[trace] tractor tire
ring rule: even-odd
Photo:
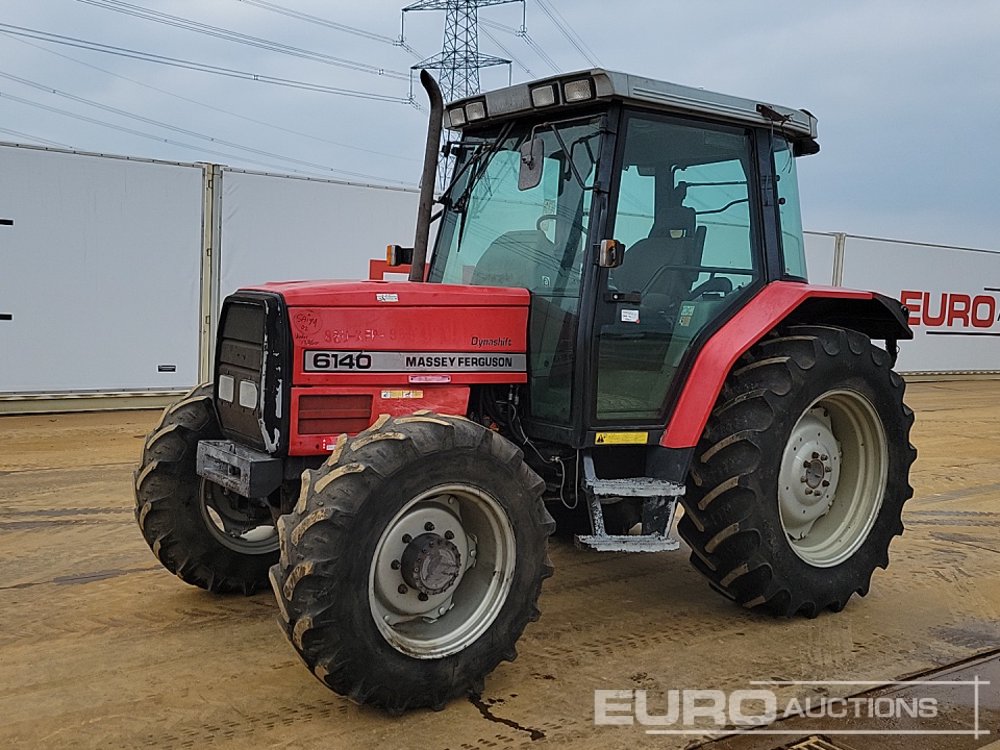
[[[196,475],[197,444],[200,440],[221,439],[222,435],[212,400],[212,384],[202,384],[165,410],[158,425],[145,441],[141,464],[134,474],[135,515],[144,538],[163,566],[187,583],[217,593],[242,593],[248,596],[267,584],[268,570],[278,559],[278,538],[269,510],[263,502],[240,497]]]
[[[904,531],[901,516],[904,502],[913,495],[907,476],[917,453],[908,440],[914,414],[903,402],[905,383],[891,368],[889,355],[859,332],[834,327],[798,326],[758,343],[733,367],[696,451],[677,531],[692,549],[691,561],[717,591],[748,608],[761,607],[783,617],[802,613],[812,618],[825,609],[840,611],[854,593],[867,594],[875,567],[887,568],[890,540]]]
[[[521,451],[499,434],[460,417],[420,412],[393,420],[384,415],[354,439],[342,436],[321,469],[303,472],[301,495],[292,513],[280,517],[281,561],[271,569],[271,581],[280,609],[279,624],[304,662],[319,680],[338,694],[397,713],[416,707],[442,708],[451,698],[482,692],[485,677],[502,661],[516,658],[515,644],[528,622],[539,618],[537,603],[543,580],[553,573],[545,545],[555,525],[541,500],[545,482],[525,464]]]

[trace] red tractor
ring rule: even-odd
[[[147,441],[135,481],[137,520],[161,564],[185,581],[212,591],[252,593],[271,579],[284,631],[313,674],[337,693],[396,712],[481,691],[486,674],[515,655],[515,643],[537,610],[542,581],[553,573],[545,548],[557,523],[590,550],[651,552],[679,548],[670,533],[680,502],[679,534],[691,548],[691,561],[713,588],[737,603],[787,616],[842,609],[854,593],[866,594],[874,568],[885,566],[910,488],[912,411],[903,402],[904,382],[893,370],[899,340],[912,337],[901,303],[873,292],[811,286],[806,279],[795,157],[818,152],[815,117],[806,112],[604,70],[592,70],[521,84],[443,106],[437,85],[423,73],[432,109],[414,248],[390,247],[386,266],[409,271],[409,281],[293,282],[242,289],[224,300],[217,338],[214,379],[168,408]],[[450,146],[454,176],[431,217],[438,145],[443,121],[462,137]],[[426,259],[431,220],[439,221],[433,253]]]

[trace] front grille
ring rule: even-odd
[[[299,398],[298,409],[297,430],[299,434],[319,434],[330,435],[342,433],[356,433],[365,429],[370,425],[373,399],[372,395],[304,395]]]
[[[216,406],[224,434],[230,439],[263,451],[274,453],[286,450],[288,437],[287,423],[289,388],[289,370],[288,333],[284,303],[279,295],[253,292],[239,292],[226,299],[221,315],[216,354]]]

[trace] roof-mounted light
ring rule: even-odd
[[[451,127],[460,127],[466,123],[466,115],[464,109],[461,107],[456,107],[448,111],[449,122]]]
[[[485,101],[481,100],[471,102],[465,105],[465,115],[468,121],[471,122],[485,119],[487,115]]]
[[[556,84],[548,84],[531,89],[531,98],[533,106],[537,108],[547,107],[556,104],[557,99],[556,88]]]
[[[566,103],[573,103],[588,100],[594,98],[594,90],[591,78],[585,78],[567,82],[563,86],[564,99]]]

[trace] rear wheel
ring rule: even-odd
[[[242,592],[249,595],[266,583],[268,570],[278,557],[278,538],[269,508],[263,500],[245,498],[198,476],[196,471],[197,442],[222,437],[213,405],[211,384],[203,384],[166,409],[156,429],[147,437],[140,466],[135,473],[136,518],[145,539],[164,567],[188,583],[218,593]]]
[[[907,477],[916,452],[908,440],[914,414],[903,402],[904,382],[891,368],[888,354],[860,333],[838,328],[801,326],[757,344],[735,365],[696,452],[678,531],[692,549],[692,563],[718,591],[747,607],[761,606],[785,616],[800,612],[813,617],[825,608],[840,610],[854,593],[866,595],[875,567],[887,568],[890,539],[902,532],[902,504],[913,495]]]
[[[537,601],[543,579],[551,574],[545,543],[554,526],[540,498],[544,483],[524,462],[520,450],[496,433],[460,417],[422,413],[390,420],[384,417],[353,439],[342,437],[330,458],[319,470],[303,472],[301,496],[292,513],[280,518],[281,558],[271,573],[284,631],[309,668],[324,684],[340,694],[396,712],[420,706],[440,707],[453,697],[482,691],[484,677],[501,661],[515,658],[515,643],[528,622],[538,618]]]

